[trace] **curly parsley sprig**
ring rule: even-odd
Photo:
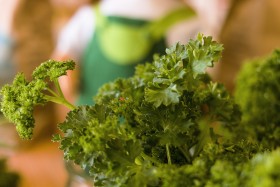
[[[21,138],[26,139],[31,139],[33,131],[35,120],[33,115],[34,107],[38,105],[45,105],[48,101],[64,105],[70,109],[75,109],[75,106],[68,102],[65,98],[61,90],[58,80],[60,76],[66,75],[67,70],[74,70],[75,64],[72,60],[66,61],[61,62],[53,60],[49,60],[44,62],[34,70],[31,81],[27,81],[25,77],[22,73],[17,74],[12,84],[8,84],[3,86],[0,91],[1,99],[0,105],[1,107],[1,111],[7,119],[14,123],[19,134]],[[53,89],[50,83],[54,83],[55,89]]]

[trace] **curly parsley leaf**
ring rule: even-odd
[[[75,67],[75,62],[71,60],[66,61],[62,62],[57,61],[53,60],[49,60],[45,62],[44,62],[33,71],[32,75],[33,79],[42,79],[44,80],[48,78],[52,81],[55,81],[60,77],[64,75],[66,75],[68,70],[73,70]]]
[[[221,56],[221,53],[223,49],[222,45],[217,43],[218,42],[212,41],[212,37],[206,37],[200,34],[199,34],[196,40],[190,40],[188,44],[184,45],[177,44],[170,48],[166,50],[166,55],[159,57],[157,56],[154,60],[153,64],[154,74],[153,80],[149,82],[147,87],[145,90],[145,97],[146,101],[153,103],[155,107],[159,107],[162,104],[166,106],[180,102],[180,98],[185,90],[189,91],[199,86],[202,78],[206,74],[206,70],[208,67],[212,67],[214,62],[218,61]]]
[[[1,111],[7,119],[14,123],[15,123],[17,131],[22,139],[31,139],[32,137],[35,120],[33,114],[34,108],[38,105],[43,105],[49,101],[65,105],[72,109],[75,107],[67,102],[61,92],[57,93],[51,89],[51,87],[47,79],[48,78],[55,83],[57,90],[60,90],[60,87],[58,83],[58,77],[62,75],[66,74],[66,70],[73,69],[74,63],[73,61],[60,62],[51,60],[41,64],[41,65],[34,70],[33,75],[33,80],[27,81],[25,77],[22,73],[17,74],[12,84],[8,84],[3,86],[0,91],[1,99],[0,105],[1,107]]]
[[[33,115],[33,111],[35,106],[45,104],[46,100],[42,91],[46,90],[46,83],[40,80],[28,82],[25,78],[23,74],[18,74],[13,81],[12,85],[7,85],[3,86],[0,93],[2,96],[1,109],[2,113],[6,116],[7,119],[16,124],[16,128],[21,138],[28,139],[32,137],[33,130],[35,121]]]

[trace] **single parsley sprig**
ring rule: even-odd
[[[61,90],[58,80],[60,76],[66,75],[67,70],[73,70],[76,64],[71,60],[62,62],[50,60],[43,63],[34,70],[31,81],[27,81],[25,77],[22,73],[17,74],[12,84],[4,85],[1,89],[0,94],[2,98],[0,103],[1,111],[7,119],[14,123],[19,134],[21,138],[25,139],[29,139],[32,137],[35,120],[33,116],[34,107],[38,105],[43,105],[49,101],[67,106],[68,108],[72,109],[76,108],[66,100]],[[53,89],[50,83],[54,83],[55,89]]]

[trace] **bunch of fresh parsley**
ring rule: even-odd
[[[71,160],[88,170],[95,182],[95,186],[171,186],[170,176],[175,175],[182,179],[187,177],[189,171],[185,173],[184,169],[191,170],[193,161],[203,152],[204,146],[210,143],[218,144],[219,135],[215,132],[215,127],[228,132],[238,124],[240,119],[240,114],[238,107],[225,89],[223,85],[212,82],[206,73],[206,69],[213,66],[213,63],[219,60],[223,47],[208,37],[198,35],[197,40],[192,40],[186,45],[177,44],[166,51],[166,55],[160,56],[155,56],[153,63],[137,66],[135,76],[125,79],[120,79],[104,85],[95,98],[96,104],[92,106],[82,106],[68,114],[65,122],[59,125],[64,137],[57,136],[56,140],[61,141],[61,148],[65,154],[65,158]],[[188,182],[173,180],[174,187]],[[227,136],[222,140],[227,142]]]
[[[63,62],[51,61],[45,62],[34,71],[33,80],[28,82],[21,73],[15,79],[12,85],[6,85],[1,90],[1,110],[6,117],[15,123],[20,136],[24,138],[30,138],[34,125],[33,110],[35,106],[51,101],[68,106],[71,110],[63,123],[59,124],[59,128],[64,135],[54,135],[54,141],[59,141],[66,160],[71,160],[78,164],[90,174],[95,186],[138,187],[160,187],[203,186],[212,187],[227,186],[231,187],[246,186],[255,186],[260,179],[265,186],[277,184],[280,175],[273,166],[269,167],[266,158],[271,158],[273,163],[278,164],[277,156],[280,151],[269,152],[270,148],[258,141],[252,141],[253,137],[245,137],[240,133],[245,124],[241,119],[246,119],[246,107],[237,105],[234,99],[227,91],[223,85],[212,81],[206,72],[210,68],[220,59],[223,49],[222,45],[203,35],[199,34],[195,40],[191,40],[185,45],[177,44],[166,50],[166,54],[161,56],[155,55],[153,62],[137,66],[133,77],[127,78],[121,78],[102,86],[94,99],[96,104],[92,106],[80,106],[76,107],[66,101],[58,83],[58,77],[65,75],[66,71],[74,68],[74,63],[70,61]],[[267,173],[260,172],[262,167],[267,167]],[[53,81],[56,89],[52,90],[50,85]],[[271,87],[280,87],[276,84]]]
[[[38,67],[33,72],[31,81],[27,81],[23,73],[17,74],[12,84],[11,85],[7,84],[2,87],[0,92],[1,98],[1,111],[5,117],[16,125],[16,128],[21,138],[25,139],[29,139],[32,137],[35,120],[33,116],[34,108],[38,105],[43,105],[50,101],[56,103],[65,105],[71,109],[73,109],[76,107],[67,101],[62,93],[58,79],[61,76],[66,75],[67,70],[74,70],[75,64],[73,61],[59,62],[52,60],[48,61],[43,63]],[[51,83],[56,87],[54,89]]]

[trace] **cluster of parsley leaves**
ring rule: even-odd
[[[61,142],[61,148],[65,154],[65,158],[71,160],[80,165],[90,173],[96,186],[171,186],[180,186],[193,180],[194,176],[187,177],[190,171],[203,168],[191,165],[203,151],[204,147],[210,143],[217,144],[222,135],[218,135],[213,129],[218,128],[228,132],[240,123],[240,110],[222,84],[212,82],[206,72],[207,68],[211,67],[219,60],[223,49],[222,45],[203,35],[198,35],[197,40],[192,40],[186,45],[177,44],[166,50],[166,55],[161,56],[155,55],[153,63],[137,66],[134,76],[126,79],[118,79],[103,86],[96,97],[94,106],[81,106],[69,113],[65,122],[59,125],[60,130],[64,133],[63,137],[57,136],[55,139]],[[177,175],[182,180],[171,180],[171,176],[175,179]],[[222,141],[228,141],[226,136]]]
[[[60,141],[60,147],[64,152],[65,159],[73,161],[87,171],[94,182],[94,186],[135,187],[221,187],[258,186],[267,187],[280,185],[279,158],[279,139],[277,127],[279,120],[276,116],[279,109],[279,76],[276,72],[279,70],[280,52],[276,51],[270,58],[262,60],[262,63],[252,63],[251,67],[246,67],[240,76],[235,99],[230,95],[222,84],[212,81],[207,72],[207,68],[213,67],[215,62],[219,61],[224,47],[209,37],[199,34],[196,39],[189,41],[186,45],[177,44],[166,50],[166,54],[161,56],[155,55],[152,63],[137,65],[134,76],[127,78],[120,78],[101,87],[95,98],[95,104],[91,106],[74,106],[65,100],[57,79],[68,71],[74,69],[74,61],[59,62],[51,60],[43,63],[34,71],[32,80],[28,82],[22,74],[18,74],[12,84],[4,86],[1,90],[1,110],[8,119],[15,123],[20,136],[24,138],[31,138],[34,125],[33,109],[38,105],[44,104],[49,101],[64,105],[71,109],[63,123],[59,124],[59,128],[64,135],[55,135],[53,141]],[[273,112],[266,111],[269,107]]]
[[[33,72],[31,81],[28,81],[23,73],[17,74],[12,84],[7,84],[2,87],[0,92],[1,98],[1,111],[5,117],[16,125],[16,129],[21,138],[26,139],[30,139],[32,138],[35,121],[33,114],[35,107],[39,105],[43,105],[50,101],[56,103],[63,104],[71,109],[76,108],[72,104],[67,101],[62,93],[58,79],[61,76],[66,75],[67,70],[73,70],[76,64],[71,60],[63,62],[60,62],[52,60],[48,60],[35,69]]]

